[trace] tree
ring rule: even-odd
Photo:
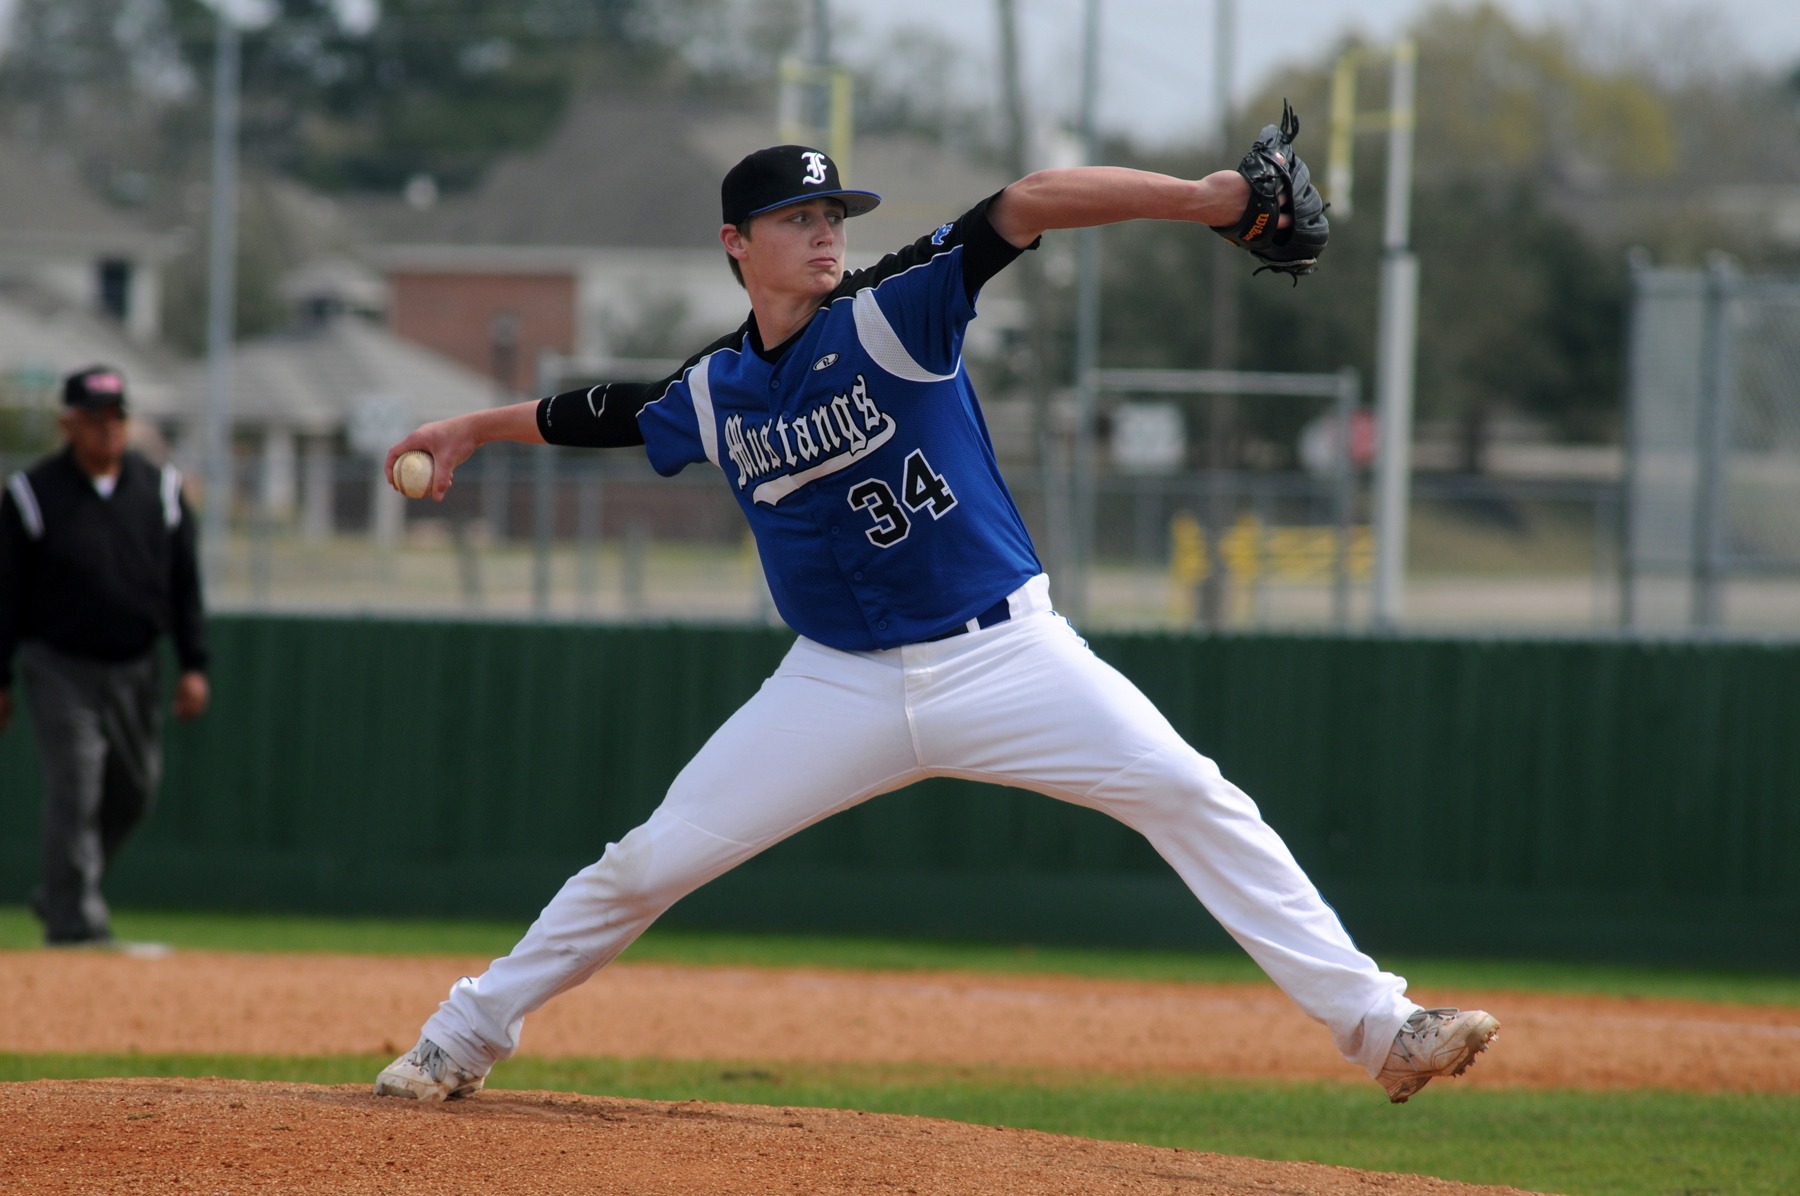
[[[264,164],[328,191],[397,190],[417,174],[451,190],[469,186],[498,154],[533,147],[553,128],[576,88],[596,78],[649,82],[676,65],[681,16],[720,0],[654,3],[650,0],[521,0],[499,5],[482,0],[383,0],[377,21],[367,30],[347,28],[332,0],[276,0],[276,18],[243,38],[244,132],[247,151]],[[202,80],[210,76],[213,15],[202,0],[170,0],[191,73]]]
[[[1676,168],[1678,148],[1673,109],[1653,79],[1626,66],[1601,67],[1583,59],[1579,43],[1565,26],[1533,32],[1522,29],[1491,3],[1469,10],[1438,8],[1427,13],[1412,30],[1419,54],[1418,90],[1425,113],[1417,132],[1418,177],[1458,176],[1499,179],[1504,184],[1520,176],[1584,183],[1610,177],[1640,182],[1670,177]],[[1385,95],[1372,78],[1363,94]],[[1380,75],[1382,64],[1371,58],[1368,70]]]
[[[1627,286],[1622,231],[1584,228],[1570,218],[1569,191],[1603,177],[1672,177],[1680,139],[1667,103],[1646,78],[1589,72],[1561,34],[1520,32],[1491,7],[1466,12],[1436,9],[1418,26],[1420,102],[1410,242],[1421,263],[1416,408],[1420,420],[1450,422],[1459,432],[1464,468],[1480,469],[1493,420],[1504,412],[1536,415],[1570,439],[1601,440],[1616,432]],[[1240,364],[1249,369],[1323,373],[1354,365],[1369,396],[1374,386],[1378,286],[1385,184],[1379,140],[1359,144],[1355,216],[1333,218],[1332,239],[1320,271],[1292,288],[1266,274],[1242,290]],[[1145,224],[1107,231],[1106,355],[1109,364],[1194,367],[1205,362],[1210,243],[1185,231]],[[1326,176],[1330,62],[1292,74],[1246,106],[1235,136],[1246,146],[1286,94],[1303,115],[1301,147],[1319,182]],[[1304,404],[1256,403],[1239,408],[1241,435],[1288,447],[1311,414]],[[1370,77],[1359,88],[1367,106],[1385,102],[1386,80]],[[1185,157],[1169,156],[1142,163],[1180,174]],[[1370,54],[1366,72],[1385,75],[1386,62]]]
[[[159,0],[14,0],[0,71],[0,124],[12,135],[74,161],[97,192],[122,201],[140,200],[143,181],[163,165],[157,151],[161,119],[169,109],[192,100],[174,31]]]
[[[285,250],[283,233],[266,181],[251,177],[240,190],[240,210],[235,269],[233,328],[236,338],[246,341],[281,329],[291,318],[280,290],[282,273],[298,263]],[[207,348],[208,324],[209,247],[206,238],[190,238],[163,274],[163,336],[175,349],[192,356],[202,355]]]
[[[271,0],[272,20],[242,32],[241,113],[244,159],[331,191],[394,190],[421,173],[448,189],[469,185],[499,153],[531,147],[555,125],[574,90],[597,79],[654,87],[686,76],[685,44],[727,0],[384,0],[371,27],[350,27],[334,0]],[[15,0],[6,53],[0,59],[0,120],[38,144],[60,146],[80,160],[165,181],[192,178],[204,165],[218,17],[206,0]],[[174,181],[144,202],[173,209],[182,185]]]

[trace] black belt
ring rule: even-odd
[[[991,607],[975,616],[974,621],[981,630],[1009,621],[1011,614],[1009,598],[1004,597]],[[927,638],[921,642],[935,642],[968,633],[971,629],[966,621],[943,633]]]

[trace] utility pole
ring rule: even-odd
[[[239,30],[222,5],[216,15],[210,214],[206,388],[203,473],[206,489],[202,526],[202,558],[205,580],[211,592],[220,589],[227,552],[228,518],[234,492],[230,436],[230,410],[235,330],[234,320],[238,150]]]
[[[1069,501],[1064,489],[1063,458],[1052,415],[1056,387],[1048,367],[1051,351],[1049,287],[1040,252],[1024,254],[1008,269],[1017,279],[1027,319],[1025,352],[1018,359],[1019,382],[1030,396],[1033,416],[1033,444],[1037,457],[1043,526],[1038,541],[1044,564],[1052,577],[1067,577],[1073,587],[1073,570],[1064,568],[1071,559]],[[995,0],[1000,54],[1001,107],[1005,131],[1005,172],[1013,179],[1023,178],[1033,168],[1031,131],[1023,85],[1016,0]]]
[[[1228,587],[1222,544],[1230,521],[1232,500],[1229,482],[1234,395],[1220,392],[1209,397],[1207,427],[1208,505],[1205,519],[1207,572],[1200,589],[1198,608],[1204,624],[1217,629],[1226,622]],[[1223,373],[1235,370],[1239,319],[1239,280],[1243,259],[1233,246],[1222,241],[1213,247],[1210,341],[1210,365]],[[1214,68],[1216,140],[1222,158],[1230,153],[1232,99],[1235,50],[1234,0],[1215,0]]]
[[[779,67],[780,93],[777,117],[777,136],[787,142],[804,142],[825,149],[835,161],[843,178],[854,179],[850,164],[853,92],[850,71],[832,65],[829,0],[814,0],[811,10],[810,54],[805,58],[785,58]]]
[[[1017,179],[1029,171],[1029,135],[1025,113],[1016,7],[1014,0],[995,0],[1000,50],[1000,72],[1002,84],[1002,110],[1005,118],[1006,134],[1007,172]]]
[[[831,50],[829,0],[815,0],[813,18],[813,62],[822,80],[828,79],[832,63]],[[832,129],[832,103],[829,82],[817,87],[812,98],[812,122],[817,129],[827,130]]]
[[[1076,421],[1073,474],[1074,516],[1074,580],[1069,613],[1078,624],[1085,618],[1095,523],[1094,431],[1097,403],[1095,375],[1098,365],[1100,306],[1099,228],[1087,226],[1078,232],[1078,281],[1075,359]],[[1086,0],[1081,109],[1081,134],[1084,164],[1095,165],[1099,156],[1096,126],[1099,79],[1100,0]]]

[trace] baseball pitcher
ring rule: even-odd
[[[431,497],[442,498],[458,465],[489,440],[599,447],[640,446],[659,473],[715,468],[750,524],[777,609],[799,637],[778,669],[679,773],[657,811],[564,885],[514,949],[479,977],[458,979],[412,1049],[380,1074],[375,1092],[430,1101],[469,1095],[518,1047],[524,1017],[605,966],[680,897],[813,822],[926,777],[950,775],[1026,788],[1111,815],[1145,835],[1201,902],[1287,994],[1399,1103],[1437,1076],[1460,1074],[1499,1028],[1485,1011],[1425,1010],[1405,997],[1406,984],[1361,953],[1256,806],[1052,610],[1050,584],[1002,475],[961,352],[983,286],[1048,231],[1151,218],[1210,227],[1295,280],[1314,269],[1329,234],[1322,203],[1292,145],[1299,122],[1288,109],[1234,168],[1193,181],[1110,166],[1044,171],[1023,178],[865,270],[845,272],[846,222],[878,205],[878,195],[845,187],[826,153],[792,144],[752,152],[723,178],[720,243],[751,302],[749,318],[659,383],[601,385],[426,425],[392,448],[387,467],[408,450],[432,455]]]

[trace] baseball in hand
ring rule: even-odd
[[[419,450],[411,450],[399,455],[393,467],[393,480],[398,489],[409,498],[423,498],[430,492],[433,476],[433,460],[429,453]]]

